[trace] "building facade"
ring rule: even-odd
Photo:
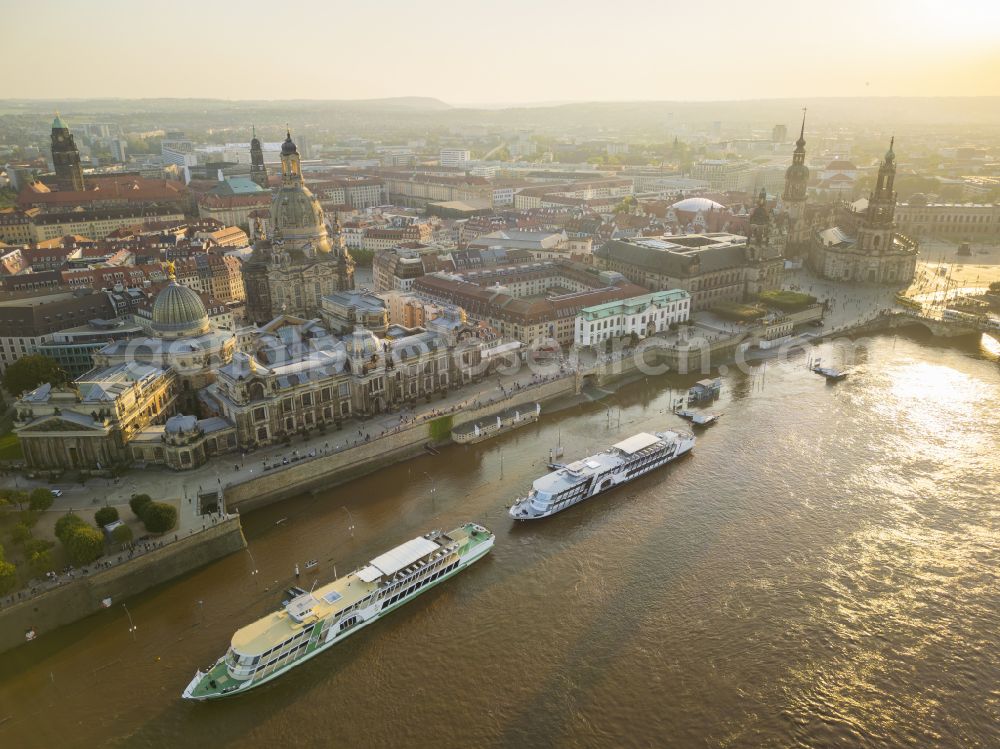
[[[130,461],[127,443],[141,429],[171,414],[177,394],[176,376],[168,369],[132,362],[128,362],[105,368],[94,369],[66,386],[53,386],[46,383],[16,402],[14,428],[20,442],[27,467],[34,469],[106,469]]]
[[[691,297],[686,291],[676,289],[667,291],[661,291],[581,309],[576,318],[574,345],[586,347],[597,346],[607,341],[635,334],[640,339],[669,330],[672,325],[685,323],[689,318]]]
[[[691,311],[708,309],[720,302],[742,302],[749,296],[767,288],[773,288],[781,268],[780,252],[775,253],[769,239],[764,239],[765,245],[753,252],[747,237],[725,233],[651,237],[637,237],[624,240],[612,240],[593,252],[597,267],[619,272],[631,281],[653,291],[680,289],[691,295]]]
[[[810,254],[810,262],[814,270],[826,279],[905,286],[911,282],[916,272],[917,243],[907,236],[897,233],[894,219],[896,198],[894,183],[896,168],[893,140],[880,166],[875,187],[869,198],[863,215],[856,229],[847,230],[843,227],[832,227],[818,233],[813,242]]]
[[[804,133],[805,116],[803,115],[802,125],[799,138],[796,142],[792,162],[785,174],[785,183],[782,198],[787,215],[787,222],[785,242],[785,257],[798,257],[807,253],[810,241],[810,234],[805,217],[805,208],[809,177],[809,170],[805,163],[806,155]]]
[[[57,180],[62,186],[75,191],[81,191],[85,189],[80,155],[73,136],[68,127],[57,113],[52,124],[50,140],[53,164]]]
[[[262,232],[254,232],[258,238],[252,255],[243,267],[248,319],[262,324],[282,313],[307,318],[318,316],[324,296],[354,287],[354,261],[336,233],[331,237],[326,227],[324,214],[318,200],[303,183],[300,158],[289,132],[282,148],[282,183],[272,201],[269,220],[271,231],[270,237],[262,237]]]
[[[895,215],[897,226],[901,232],[915,239],[926,237],[940,238],[958,242],[967,241],[974,242],[995,241],[1000,239],[1000,204],[929,202],[924,194],[914,194],[907,202],[898,204]]]
[[[260,140],[256,137],[255,126],[252,130],[252,137],[250,143],[250,158],[251,162],[250,171],[250,178],[259,186],[264,189],[268,189],[268,183],[267,172],[264,159],[264,155]]]

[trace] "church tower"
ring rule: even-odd
[[[250,142],[250,147],[251,165],[250,174],[251,180],[264,189],[268,189],[267,173],[260,140],[256,137],[255,126],[252,130],[252,138]]]
[[[79,151],[76,146],[73,136],[57,112],[51,128],[51,146],[52,158],[57,180],[61,183],[61,187],[71,190],[80,191],[84,190],[84,183]]]
[[[749,218],[749,231],[747,243],[747,250],[748,260],[756,262],[762,259],[765,255],[770,236],[770,214],[767,208],[767,196],[765,188],[761,188],[756,205]]]
[[[880,166],[875,187],[870,195],[867,210],[859,228],[857,240],[859,249],[869,254],[880,254],[892,251],[894,228],[894,214],[896,199],[896,194],[893,188],[896,169],[894,150],[894,136]]]
[[[354,263],[337,230],[332,233],[327,228],[324,212],[318,200],[304,183],[298,150],[289,131],[281,149],[282,182],[272,196],[268,238],[261,231],[250,259],[242,266],[247,299],[247,317],[257,323],[264,323],[281,313],[308,318],[319,316],[323,297],[354,286]]]
[[[785,184],[782,200],[788,215],[785,255],[790,258],[800,255],[808,248],[808,229],[805,224],[804,215],[807,190],[809,178],[809,170],[805,163],[806,152],[804,134],[805,113],[804,111],[799,138],[796,142],[792,163],[786,171]]]

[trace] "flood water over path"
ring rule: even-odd
[[[133,640],[119,605],[0,658],[0,746],[7,747],[411,747],[639,747],[1000,746],[1000,420],[1000,365],[977,345],[943,347],[912,339],[885,337],[870,341],[847,381],[829,386],[798,359],[725,376],[720,422],[702,433],[691,457],[547,520],[514,526],[504,507],[544,471],[549,449],[561,440],[567,460],[587,455],[636,432],[683,424],[668,409],[684,380],[660,377],[634,382],[600,400],[544,413],[540,422],[488,443],[443,449],[348,484],[269,507],[243,518],[249,549],[127,602],[138,629]],[[232,700],[192,705],[178,698],[193,673],[225,653],[232,631],[277,606],[297,564],[320,560],[297,584],[321,583],[430,528],[449,529],[469,519],[497,532],[496,547],[486,559],[280,679]]]

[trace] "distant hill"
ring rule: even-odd
[[[97,99],[23,100],[0,100],[0,111],[4,112],[67,109],[78,111],[126,112],[138,110],[157,111],[209,111],[248,108],[258,110],[275,109],[299,111],[303,110],[324,111],[334,109],[439,111],[451,109],[450,105],[436,98],[415,96],[354,100],[242,100],[163,98],[123,99],[111,98]]]

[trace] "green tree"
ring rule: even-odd
[[[51,490],[41,487],[31,490],[29,497],[29,505],[30,509],[39,512],[43,512],[50,508],[54,500]]]
[[[24,544],[23,548],[26,555],[30,555],[40,551],[46,551],[53,548],[54,544],[51,540],[33,538]]]
[[[16,583],[16,568],[13,564],[0,559],[0,595],[3,595],[13,590]]]
[[[36,573],[42,573],[51,570],[53,566],[52,555],[49,550],[38,550],[28,555],[27,560],[30,568]]]
[[[123,524],[114,529],[111,534],[112,538],[115,543],[120,545],[130,543],[133,538],[133,533],[130,527]]]
[[[44,539],[31,539],[24,547],[25,556],[30,567],[37,573],[44,572],[52,568],[52,556],[50,550],[54,545],[52,542]]]
[[[3,376],[3,386],[11,394],[16,396],[22,393],[33,390],[43,383],[50,383],[54,385],[62,384],[68,381],[68,375],[52,358],[39,354],[32,354],[19,359],[9,366]]]
[[[151,497],[147,494],[136,494],[129,501],[130,508],[137,518],[142,519],[145,511],[153,501]]]
[[[31,528],[23,522],[19,522],[11,529],[11,540],[18,545],[25,545],[32,537]]]
[[[171,529],[176,525],[177,517],[177,509],[171,504],[160,502],[152,502],[144,511],[142,519],[146,529],[152,533],[163,533]]]
[[[7,489],[9,490],[4,490],[4,497],[7,504],[17,506],[19,510],[24,503],[28,501],[28,493],[24,491]]]
[[[73,564],[80,565],[88,564],[104,554],[104,537],[99,531],[84,523],[72,529],[64,541],[67,553]]]
[[[95,523],[100,528],[119,520],[119,513],[117,508],[108,506],[99,509],[95,514]]]
[[[65,546],[68,542],[69,535],[77,528],[88,524],[80,517],[72,513],[68,513],[58,519],[55,525],[55,535]]]

